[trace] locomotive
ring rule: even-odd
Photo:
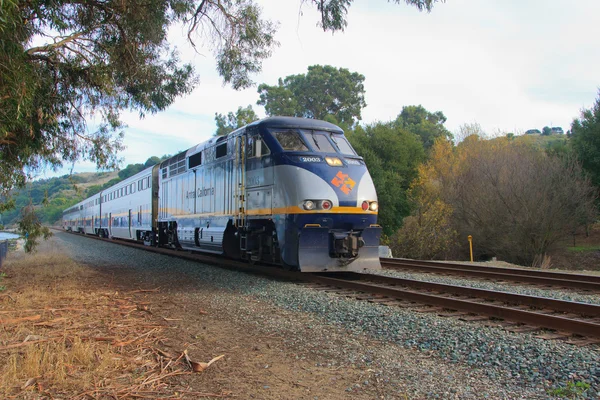
[[[146,244],[220,254],[236,259],[273,264],[289,269],[307,272],[338,271],[357,271],[380,268],[378,249],[381,228],[377,223],[378,203],[374,184],[363,160],[354,150],[338,126],[321,120],[290,117],[270,117],[252,123],[221,137],[214,137],[114,185],[64,211],[63,224],[65,229],[93,235],[142,241]]]

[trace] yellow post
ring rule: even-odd
[[[473,252],[472,239],[472,235],[468,235],[468,238],[470,250],[470,261],[473,262]]]

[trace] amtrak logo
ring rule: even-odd
[[[344,174],[342,171],[338,171],[338,172],[331,181],[332,184],[340,189],[344,193],[347,195],[351,192],[354,187],[356,182],[350,178],[348,174]]]

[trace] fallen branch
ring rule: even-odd
[[[145,337],[149,336],[149,335],[158,330],[155,328],[146,333],[135,338],[127,341],[117,342],[112,345],[122,347],[128,345],[137,341]]]
[[[26,317],[17,318],[2,320],[0,320],[0,324],[15,324],[23,322],[31,321],[35,321],[41,319],[41,315],[38,314],[38,315]]]
[[[58,338],[53,338],[37,340],[24,342],[19,343],[0,347],[0,351],[10,349],[21,347],[33,344],[51,341],[61,339],[57,337]]]

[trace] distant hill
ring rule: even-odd
[[[550,153],[563,154],[568,152],[568,137],[565,135],[523,135],[514,137],[514,140],[523,142],[531,145],[541,150],[544,150]]]
[[[30,203],[34,204],[38,210],[38,214],[43,223],[48,224],[52,224],[61,219],[63,210],[85,198],[89,188],[97,185],[101,186],[113,179],[118,178],[118,171],[111,172],[91,173],[79,173],[52,178],[39,180],[29,183],[22,189],[15,191],[15,208],[1,214],[0,219],[4,225],[9,226],[15,223],[21,209]]]
[[[15,208],[0,214],[0,223],[8,227],[15,223],[22,208],[31,202],[36,207],[38,215],[44,224],[54,224],[61,219],[63,210],[76,203],[98,192],[104,188],[109,187],[118,182],[166,159],[170,155],[165,155],[161,157],[150,157],[144,164],[130,164],[118,171],[91,173],[80,173],[30,182],[22,189],[15,191]]]

